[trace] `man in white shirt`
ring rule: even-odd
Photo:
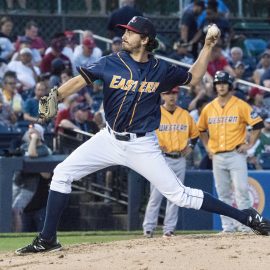
[[[40,72],[39,68],[33,65],[32,60],[32,52],[30,48],[24,48],[20,49],[20,60],[18,61],[11,61],[8,65],[8,69],[12,71],[16,72],[18,80],[19,80],[22,85],[23,90],[27,90],[31,89],[35,87],[37,81],[37,77],[40,73]]]
[[[94,40],[89,38],[85,38],[82,43],[82,52],[77,54],[74,58],[74,63],[75,67],[80,66],[86,66],[93,63],[101,58],[93,54],[94,48],[95,48],[95,44]],[[74,75],[78,74],[78,73],[75,69],[74,71]]]

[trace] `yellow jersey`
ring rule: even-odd
[[[224,107],[220,105],[217,98],[205,106],[200,115],[197,125],[200,132],[208,131],[209,136],[208,147],[213,153],[228,151],[232,151],[239,145],[245,143],[246,139],[246,128],[248,125],[252,126],[256,124],[262,120],[249,104],[242,100],[234,96],[232,96]]]
[[[179,107],[172,113],[168,111],[161,105],[161,119],[159,129],[156,130],[156,132],[161,150],[167,153],[177,152],[181,151],[187,146],[189,139],[193,139],[199,136],[199,132],[193,119],[187,111]]]

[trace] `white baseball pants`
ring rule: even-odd
[[[76,149],[61,163],[55,168],[50,189],[62,193],[71,193],[71,184],[74,180],[78,180],[87,175],[112,165],[121,165],[129,167],[150,181],[168,200],[181,207],[200,209],[203,201],[203,193],[201,190],[189,188],[184,186],[167,164],[160,150],[155,132],[149,132],[144,137],[134,138],[129,141],[122,141],[118,140],[109,132],[106,127]]]
[[[246,156],[236,151],[214,154],[213,157],[213,171],[215,182],[216,189],[220,200],[232,206],[234,197],[238,208],[241,209],[248,209],[251,205],[251,201],[249,197],[248,186],[248,176]],[[223,230],[228,232],[236,230],[235,229],[236,224],[234,219],[225,216],[221,216],[222,226]]]
[[[158,216],[163,196],[156,187],[151,184],[150,189],[150,196],[145,213],[143,225],[144,232],[149,231],[154,231],[157,226],[158,220]],[[175,231],[178,219],[178,215],[179,207],[175,204],[167,200],[165,216],[164,220],[163,233],[171,232]],[[186,167],[186,159],[183,157],[177,159],[173,159],[165,156],[165,159],[170,168],[172,169],[178,178],[183,184],[184,180]]]

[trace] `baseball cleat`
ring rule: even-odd
[[[254,209],[252,208],[248,208],[250,209],[244,209],[243,211],[249,215],[248,218],[248,222],[247,226],[251,228],[253,231],[255,233],[259,235],[266,235],[266,236],[270,235],[270,221],[266,219],[261,215]]]
[[[175,236],[174,232],[172,231],[168,231],[170,232],[167,232],[163,234],[163,238],[170,238]]]
[[[144,234],[145,237],[148,238],[153,238],[153,232],[151,231],[146,231]]]
[[[55,237],[52,241],[48,241],[46,240],[41,238],[40,234],[33,240],[32,244],[26,246],[16,250],[15,253],[15,254],[20,255],[26,255],[32,253],[45,252],[58,251],[62,249],[62,247],[60,243],[58,242],[56,238]]]

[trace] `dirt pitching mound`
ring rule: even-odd
[[[18,256],[11,253],[0,254],[0,269],[3,270],[9,269],[24,270],[66,270],[70,269],[75,270],[118,270],[122,269],[135,270],[177,270],[181,269],[190,270],[239,270],[243,269],[248,270],[270,270],[270,237],[258,236],[253,234],[245,235],[238,234],[228,235],[215,235],[183,235],[168,239],[157,237],[150,239],[140,239],[98,244],[85,244],[66,246],[62,251],[42,254],[37,254],[25,256]]]

